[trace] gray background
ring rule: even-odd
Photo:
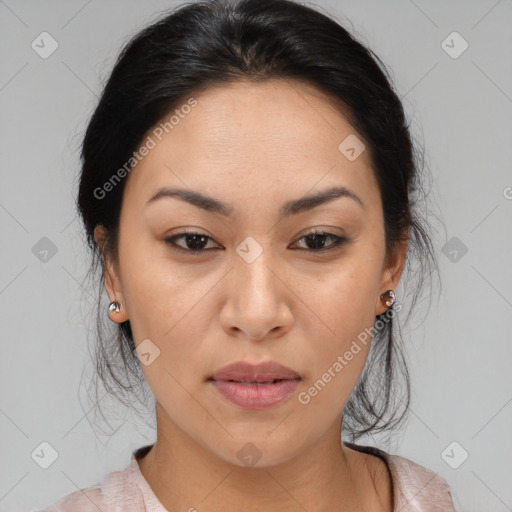
[[[512,386],[510,377],[512,301],[511,245],[512,195],[512,28],[512,1],[345,0],[316,2],[376,52],[390,69],[416,135],[426,146],[426,160],[436,181],[431,200],[437,202],[445,226],[435,231],[443,284],[440,300],[435,300],[424,322],[419,321],[405,334],[413,386],[413,401],[407,426],[387,446],[374,437],[366,442],[414,460],[440,474],[450,485],[458,511],[512,511]],[[2,231],[0,278],[0,309],[3,341],[0,362],[0,429],[1,435],[0,510],[12,512],[42,508],[68,493],[99,482],[107,472],[126,467],[133,449],[154,440],[154,431],[131,415],[111,420],[104,436],[92,430],[98,409],[87,402],[83,390],[90,384],[93,372],[88,345],[87,326],[94,326],[90,306],[96,290],[84,281],[88,260],[74,208],[80,137],[119,50],[131,34],[177,3],[166,1],[10,1],[0,2],[0,152],[1,156],[0,223]],[[442,41],[455,30],[470,44],[466,51],[455,59],[442,48]],[[30,455],[46,440],[59,454],[49,469],[42,469]],[[58,42],[58,49],[45,60],[30,45],[45,30]],[[58,252],[36,255],[43,236],[51,240]],[[465,449],[470,456],[455,470],[444,460],[460,464]],[[460,48],[460,41],[453,42],[454,52]]]

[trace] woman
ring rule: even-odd
[[[429,470],[405,458],[352,442],[363,435],[392,430],[404,418],[409,401],[407,369],[402,365],[403,388],[397,387],[395,371],[403,362],[394,328],[402,308],[395,292],[409,260],[420,262],[411,278],[421,278],[435,263],[432,244],[415,202],[420,176],[403,108],[377,57],[334,21],[311,8],[286,0],[244,0],[237,2],[212,1],[187,4],[135,35],[120,55],[84,136],[78,206],[96,264],[101,261],[102,283],[109,297],[108,316],[119,328],[117,340],[103,340],[98,351],[103,380],[123,381],[117,371],[144,377],[156,400],[157,441],[133,452],[130,466],[107,475],[101,484],[72,493],[45,510],[264,511],[449,511],[454,509],[447,482]]]

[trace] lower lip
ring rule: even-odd
[[[275,383],[261,384],[242,383],[230,381],[214,380],[210,381],[216,390],[220,392],[225,398],[234,404],[245,409],[260,410],[269,408],[278,405],[293,395],[299,383],[300,379],[289,379],[279,381]]]

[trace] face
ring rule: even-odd
[[[276,81],[259,84],[240,83],[209,89],[194,97],[198,103],[170,129],[148,132],[156,144],[129,174],[123,196],[119,237],[119,261],[107,263],[105,278],[108,296],[123,303],[115,321],[129,319],[144,374],[157,400],[159,421],[183,432],[220,459],[242,466],[241,449],[261,453],[261,466],[270,466],[290,459],[313,445],[340,421],[342,410],[364,367],[371,341],[366,333],[374,326],[375,316],[387,310],[379,295],[397,286],[405,255],[405,246],[397,257],[386,261],[382,205],[378,186],[371,168],[368,150],[351,160],[338,147],[352,133],[364,142],[330,100],[309,86],[296,82]],[[252,401],[244,394],[245,405],[229,400],[209,378],[226,365],[242,361],[253,365],[273,360],[295,371],[301,377],[289,388],[269,388],[267,402]],[[149,200],[162,188],[197,192],[225,205],[212,210],[193,203],[173,194]],[[346,191],[323,201],[291,203],[342,186]],[[243,384],[231,384],[237,397]]]

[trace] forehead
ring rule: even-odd
[[[336,150],[340,140],[355,131],[331,99],[310,85],[293,80],[274,80],[257,83],[245,81],[237,82],[223,86],[210,87],[195,97],[199,104],[171,131],[175,134],[176,151],[180,152],[177,142],[187,142],[189,146],[195,144],[196,154],[201,154],[218,149],[220,154],[211,155],[226,160],[233,154],[238,155],[238,160],[248,157],[270,158],[301,159],[308,148]],[[182,153],[187,148],[182,147]]]
[[[356,137],[363,144],[363,139],[354,129],[333,100],[310,85],[293,80],[274,80],[258,83],[243,81],[209,88],[193,96],[197,104],[192,108],[180,109],[180,104],[145,136],[152,138],[155,145],[130,173],[125,193],[147,200],[158,187],[176,185],[202,191],[230,201],[232,194],[260,197],[285,194],[295,197],[305,194],[313,188],[341,185],[351,188],[359,195],[374,194],[376,185],[370,165],[368,151],[364,150],[359,157],[351,161],[340,149],[340,143],[349,137]],[[161,129],[173,113],[177,113],[173,124]]]

